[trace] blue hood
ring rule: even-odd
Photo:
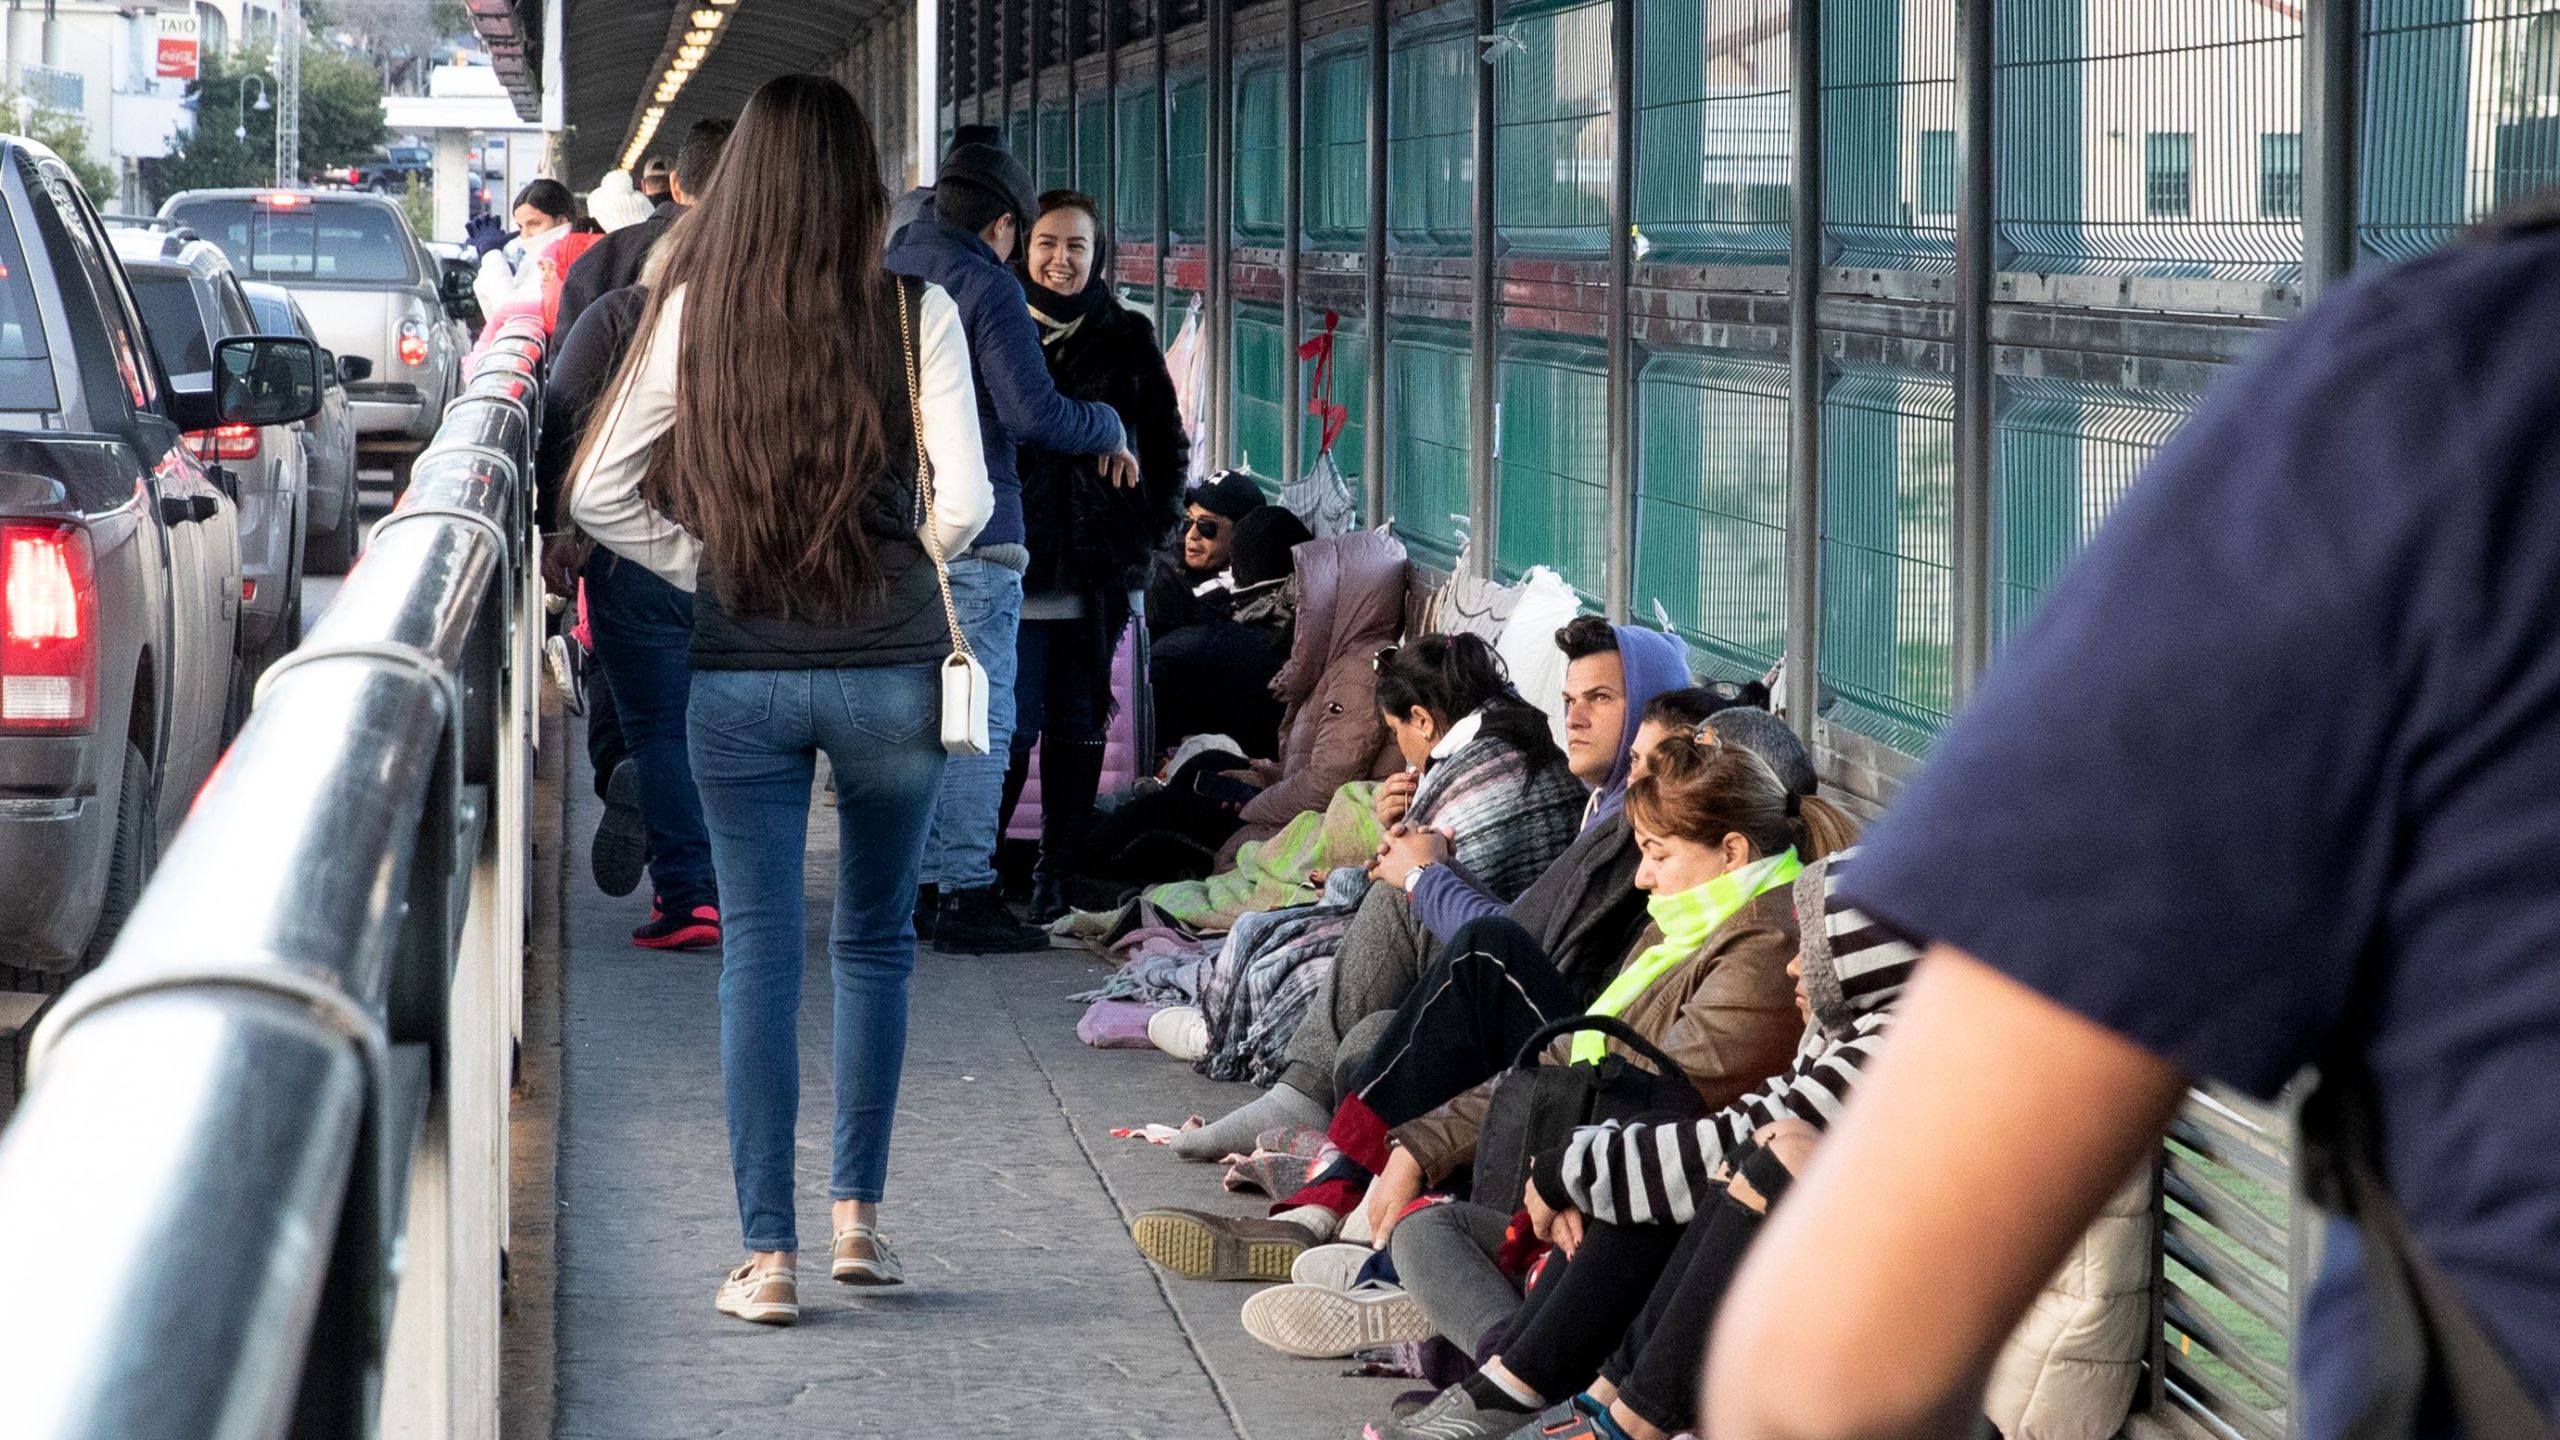
[[[1657,695],[1695,684],[1688,669],[1685,644],[1677,637],[1649,628],[1626,625],[1614,625],[1623,666],[1626,702],[1625,717],[1615,761],[1584,827],[1597,824],[1621,810],[1631,768],[1633,743],[1644,710]]]

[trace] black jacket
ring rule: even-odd
[[[1108,612],[1126,616],[1122,595],[1145,584],[1150,552],[1175,520],[1190,453],[1169,373],[1151,321],[1138,312],[1112,302],[1096,308],[1073,333],[1042,348],[1058,392],[1069,399],[1108,403],[1120,417],[1140,464],[1141,482],[1135,490],[1116,490],[1099,476],[1093,456],[1067,456],[1036,445],[1022,445],[1017,456],[1031,564],[1024,581],[1027,594],[1077,591],[1106,598]]]
[[[583,438],[589,413],[618,371],[647,305],[647,291],[632,285],[604,294],[575,324],[563,320],[542,400],[542,421],[536,457],[537,526],[547,531],[555,527],[561,488]]]
[[[588,248],[571,267],[563,280],[554,323],[554,334],[566,336],[583,312],[607,294],[638,284],[648,254],[683,212],[671,201],[663,201],[646,219],[605,235]]]

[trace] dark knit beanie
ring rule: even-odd
[[[1267,501],[1263,486],[1249,472],[1241,470],[1223,470],[1208,476],[1192,488],[1185,497],[1186,503],[1200,506],[1216,514],[1232,520],[1240,520]]]
[[[1253,509],[1237,522],[1231,563],[1236,587],[1240,590],[1288,577],[1293,571],[1292,551],[1315,538],[1303,522],[1285,507],[1264,504]]]
[[[1037,212],[1037,191],[1028,170],[1010,153],[996,145],[981,142],[956,146],[942,164],[939,179],[977,186],[1002,201],[1025,223]]]

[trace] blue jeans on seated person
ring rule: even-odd
[[[989,690],[989,754],[952,757],[943,775],[921,878],[946,893],[989,888],[998,882],[994,865],[1017,700],[1017,635],[1023,594],[1021,573],[971,553],[948,562],[953,598],[963,632],[987,675]]]
[[[804,970],[807,887],[803,871],[816,752],[825,751],[834,769],[839,848],[828,954],[833,993],[834,1122],[830,1198],[876,1202],[882,1195],[906,1037],[908,984],[915,957],[912,909],[920,856],[943,768],[936,666],[921,665],[814,670],[696,671],[691,687],[691,751],[724,907],[724,954],[720,984],[722,1064],[733,1169],[745,1247],[752,1251],[796,1251],[793,1162],[800,1083],[797,1022]]]
[[[654,890],[668,914],[689,915],[696,906],[718,905],[711,850],[687,750],[686,717],[692,672],[687,662],[693,627],[693,597],[641,566],[597,546],[583,569],[595,654],[602,665],[639,786],[639,806],[647,831],[650,876]]]

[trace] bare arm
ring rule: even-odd
[[[2188,1083],[2174,1066],[1956,950],[1931,949],[1861,1090],[1753,1249],[1728,1296],[1710,1345],[1701,1431],[1726,1440],[1912,1440],[1968,1434],[1994,1356],[2041,1287],[2141,1154],[2157,1144]]]

